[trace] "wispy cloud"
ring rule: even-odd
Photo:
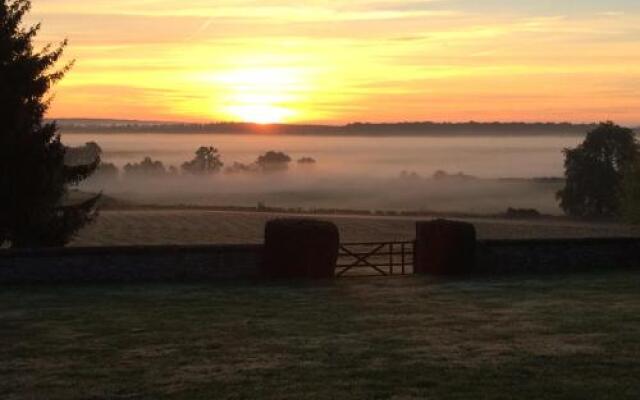
[[[546,119],[539,113],[585,120],[602,119],[615,112],[620,119],[640,122],[640,94],[636,82],[640,81],[640,7],[634,2],[616,0],[608,4],[588,0],[568,7],[565,3],[455,0],[310,0],[305,2],[286,0],[49,0],[35,3],[32,19],[44,21],[41,42],[70,38],[69,56],[78,59],[77,66],[59,88],[53,113],[61,116],[110,114],[115,117],[170,117],[187,119],[228,118],[222,110],[234,99],[283,99],[295,92],[297,107],[296,119],[331,121],[378,119],[470,119],[475,111],[497,118],[510,113],[509,119]],[[279,88],[255,82],[245,88],[248,93],[238,94],[238,84],[216,79],[234,73],[264,80],[256,69],[286,71],[304,77],[305,84],[295,90],[287,80]]]
[[[38,12],[49,14],[84,15],[127,15],[200,17],[215,18],[284,20],[302,22],[307,21],[378,20],[423,17],[451,16],[458,13],[451,10],[433,8],[432,5],[439,2],[435,0],[430,1],[384,2],[355,1],[347,4],[339,1],[308,1],[304,2],[264,1],[257,2],[249,1],[218,1],[213,4],[209,1],[178,1],[149,0],[113,1],[95,0],[91,2],[75,0],[54,0],[38,6]]]

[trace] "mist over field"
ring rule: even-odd
[[[69,146],[80,146],[88,142],[96,142],[103,149],[102,162],[115,164],[121,172],[117,180],[92,179],[82,185],[81,189],[103,191],[120,199],[146,204],[216,206],[255,206],[259,203],[270,207],[355,209],[362,210],[396,210],[486,213],[504,212],[507,208],[534,208],[544,213],[560,214],[554,193],[562,186],[562,180],[549,178],[562,176],[563,161],[562,148],[575,146],[582,138],[576,135],[561,136],[367,137],[338,137],[277,135],[118,133],[65,133],[62,140]],[[224,166],[221,172],[204,176],[195,176],[179,172],[181,164],[192,159],[199,146],[214,146],[219,150]],[[292,158],[287,170],[274,173],[242,172],[230,173],[229,168],[236,162],[248,167],[260,155],[272,150],[284,152]],[[122,173],[126,163],[139,163],[145,156],[163,163],[164,168],[175,167],[174,173],[161,176],[132,176]],[[304,157],[314,158],[314,164],[301,164],[296,161]]]

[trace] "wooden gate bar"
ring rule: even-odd
[[[413,249],[413,242],[395,242],[379,242],[347,243],[341,244],[336,267],[337,271],[336,276],[340,277],[352,270],[358,268],[367,268],[375,271],[376,275],[381,275],[385,276],[397,274],[402,275],[408,275],[407,266],[413,266],[413,259],[408,260],[407,257],[408,248]],[[399,271],[395,268],[399,266]]]
[[[389,265],[388,267],[389,271],[389,275],[392,275],[393,273],[393,260],[394,262],[393,255],[393,243],[389,243]]]
[[[405,243],[402,243],[401,246],[401,264],[402,264],[401,268],[401,272],[404,276],[405,272]]]

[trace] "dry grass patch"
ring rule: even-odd
[[[221,212],[190,210],[163,210],[139,211],[103,211],[95,223],[82,230],[72,245],[79,246],[89,246],[166,244],[263,243],[265,223],[269,220],[284,215],[265,213]],[[489,218],[473,218],[467,220],[476,226],[479,238],[484,239],[568,238],[593,237],[640,237],[640,227],[620,224],[578,222],[568,219],[546,220],[504,220]],[[332,221],[339,227],[341,239],[346,242],[410,240],[415,239],[415,221],[431,218],[352,216],[315,216]]]

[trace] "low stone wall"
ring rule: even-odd
[[[206,282],[228,280],[253,279],[263,277],[264,245],[206,245],[202,246],[144,246],[122,247],[70,248],[28,250],[0,250],[0,284],[140,282]],[[564,273],[596,269],[633,268],[640,269],[640,238],[623,238],[619,239],[489,240],[477,241],[474,271],[479,275],[495,275],[533,273]]]
[[[28,250],[0,250],[0,284],[107,282],[197,282],[242,279],[253,279],[259,276],[263,253],[263,245],[209,245],[205,246],[143,246],[121,247],[67,248]]]
[[[595,269],[632,268],[640,269],[640,238],[599,238],[597,239],[556,239],[534,240],[483,240],[477,242],[476,251],[476,270],[478,274],[550,273],[558,273],[582,271]]]

